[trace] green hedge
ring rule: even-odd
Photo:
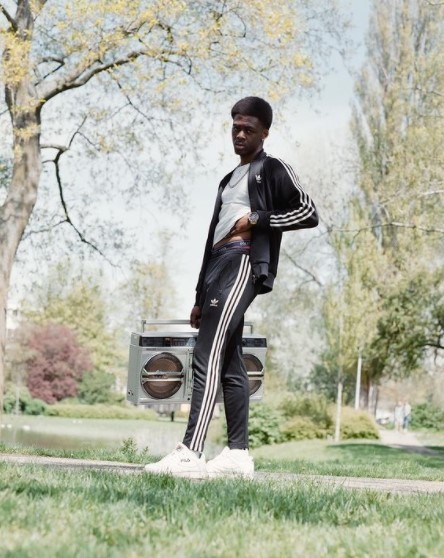
[[[349,407],[343,407],[341,414],[341,439],[379,439],[378,427],[377,427],[376,423],[371,415],[365,411],[358,411]],[[334,426],[332,432],[334,432]]]
[[[277,410],[263,403],[250,406],[249,425],[249,446],[252,448],[258,447],[262,445],[268,445],[284,441],[284,439],[281,431],[282,417],[281,413]]]
[[[330,405],[328,401],[323,395],[313,394],[291,394],[286,397],[279,406],[285,418],[290,419],[294,417],[304,417],[309,419],[321,429],[327,430],[331,427],[333,422],[330,410]]]
[[[3,401],[3,411],[7,414],[11,414],[15,412],[18,406],[19,414],[28,415],[39,415],[45,413],[47,405],[44,401],[32,397],[27,387],[21,386],[19,391],[18,402],[15,386],[12,384],[8,383],[7,386]]]
[[[435,405],[428,403],[422,403],[413,406],[412,411],[412,417],[410,425],[412,429],[425,430],[440,431],[444,430],[444,411]]]
[[[283,435],[284,441],[294,440],[317,439],[325,439],[327,436],[327,431],[314,422],[313,420],[307,417],[300,416],[296,416],[284,423],[281,430]]]
[[[153,409],[144,409],[133,407],[127,407],[116,405],[112,405],[98,404],[94,405],[78,404],[67,404],[59,403],[47,407],[45,414],[48,416],[53,416],[71,418],[114,419],[134,419],[155,420],[158,416]]]
[[[279,443],[291,440],[326,439],[334,435],[335,426],[334,422],[335,408],[321,395],[292,394],[286,397],[276,409],[263,403],[251,407],[249,427],[250,433],[250,447],[254,448],[263,445]],[[343,407],[341,415],[341,439],[379,439],[378,427],[371,415],[364,411],[356,411],[349,407]]]

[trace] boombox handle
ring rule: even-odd
[[[189,320],[146,320],[141,320],[142,330],[142,334],[145,330],[145,326],[148,325],[190,325]],[[245,322],[244,327],[250,327],[250,333],[253,334],[253,322]]]

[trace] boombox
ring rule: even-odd
[[[131,334],[127,389],[127,400],[135,404],[172,403],[189,403],[191,400],[193,381],[192,359],[197,336],[197,331],[145,331],[145,325],[157,326],[164,325],[190,325],[188,320],[142,320],[142,332]],[[246,334],[244,330],[242,343],[243,347],[243,359],[248,373],[250,390],[250,400],[259,400],[263,398],[264,380],[264,369],[267,346],[266,337],[253,333],[253,326],[251,322],[247,322],[244,327],[251,330]],[[216,402],[223,402],[222,390],[220,385]]]

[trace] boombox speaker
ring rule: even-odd
[[[159,327],[161,325],[189,325],[189,320],[142,320],[142,332],[131,333],[127,389],[127,400],[135,404],[189,403],[191,400],[193,381],[192,359],[197,336],[197,331],[144,331],[147,325]],[[250,389],[250,400],[261,400],[263,396],[264,382],[264,369],[267,346],[266,337],[253,333],[253,326],[251,322],[245,322],[245,328],[249,328],[249,332],[243,334],[243,359],[248,373]],[[223,402],[222,389],[219,388],[217,402]]]

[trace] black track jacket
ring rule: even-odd
[[[301,188],[298,177],[290,165],[279,159],[268,155],[262,150],[250,164],[248,182],[251,211],[256,211],[259,216],[258,223],[251,228],[251,235],[250,263],[252,267],[253,281],[259,282],[258,293],[263,294],[271,291],[277,272],[282,235],[284,231],[316,227],[318,223],[318,215],[313,201]],[[201,293],[206,271],[207,264],[211,254],[215,229],[217,224],[222,203],[221,196],[232,175],[231,171],[222,180],[219,186],[213,215],[210,225],[202,265],[196,290],[196,305],[200,306]]]

